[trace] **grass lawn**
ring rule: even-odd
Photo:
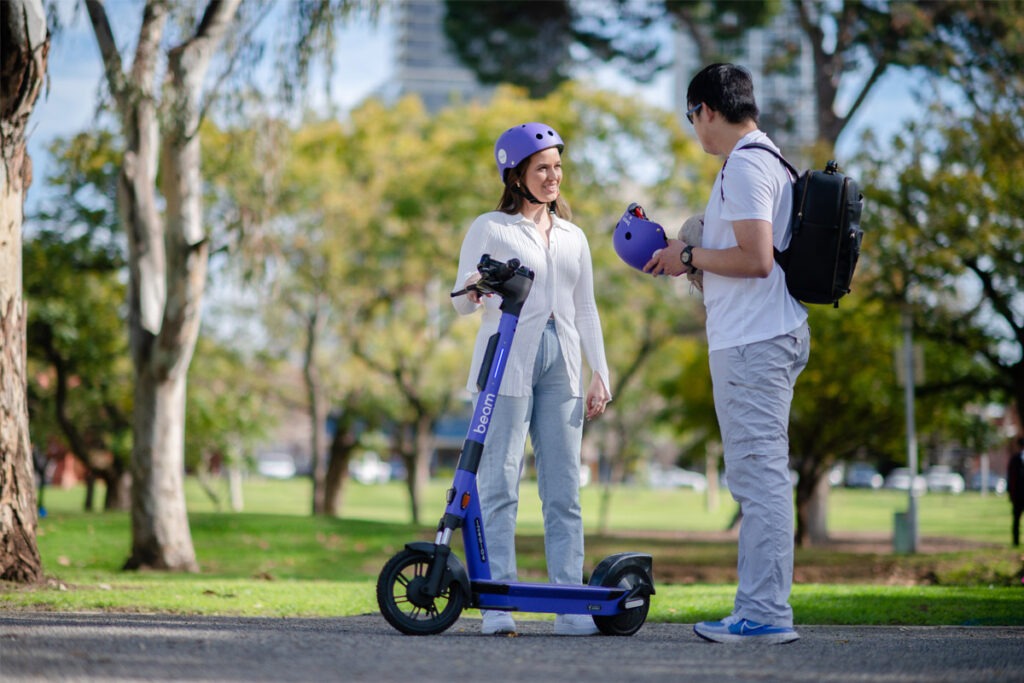
[[[283,616],[341,616],[377,612],[373,587],[382,564],[410,540],[431,540],[448,481],[435,481],[425,495],[420,526],[411,525],[408,498],[402,485],[364,486],[349,482],[341,519],[309,517],[310,483],[304,480],[274,481],[252,478],[244,485],[245,511],[222,512],[193,480],[187,489],[192,536],[202,570],[198,575],[119,571],[130,548],[130,516],[126,513],[83,513],[84,489],[45,490],[48,515],[40,521],[38,540],[48,580],[45,585],[29,588],[0,584],[0,605],[7,609],[94,610]],[[1022,555],[1008,547],[1009,506],[1005,496],[966,493],[959,496],[928,495],[919,500],[921,538],[946,540],[942,550],[895,556],[890,548],[894,512],[906,510],[907,495],[888,491],[835,490],[830,497],[829,529],[842,538],[869,539],[872,543],[797,549],[797,581],[791,599],[799,624],[973,624],[1024,625],[1024,588],[1021,584]],[[688,491],[622,487],[611,490],[605,525],[600,524],[602,489],[588,486],[583,492],[587,542],[587,569],[608,554],[632,549],[654,555],[656,590],[648,620],[688,623],[729,613],[735,588],[736,538],[723,532],[735,509],[726,493],[718,506],[709,506],[704,496]],[[544,581],[542,526],[534,485],[526,484],[520,517],[519,558],[523,580]]]

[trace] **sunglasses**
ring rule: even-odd
[[[699,111],[702,107],[702,103],[699,103],[694,106],[685,112],[685,116],[688,121],[692,126],[693,123],[693,115]]]

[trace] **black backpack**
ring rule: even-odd
[[[794,179],[793,209],[790,222],[792,240],[784,252],[775,251],[775,258],[785,272],[787,288],[793,297],[806,304],[831,304],[838,308],[840,298],[849,293],[852,279],[859,257],[863,233],[860,227],[863,197],[855,180],[840,173],[836,161],[829,161],[824,171],[808,171],[802,174],[774,149],[759,143],[750,143],[739,149],[756,148],[771,152],[789,171]]]

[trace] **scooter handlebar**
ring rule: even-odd
[[[451,293],[452,298],[463,295],[470,291],[476,291],[482,294],[489,294],[493,293],[506,296],[516,288],[504,286],[518,275],[531,281],[535,278],[533,271],[522,265],[518,258],[512,258],[505,262],[491,258],[489,254],[484,254],[477,266],[477,270],[481,275],[481,279],[461,290]]]

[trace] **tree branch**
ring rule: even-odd
[[[995,287],[991,273],[984,270],[979,266],[977,259],[971,258],[964,261],[967,268],[976,274],[981,282],[984,294],[993,307],[1010,327],[1013,331],[1015,337],[1022,347],[1024,347],[1024,328],[1016,322],[1013,310],[1010,305],[1010,301],[1001,293]]]
[[[113,97],[118,103],[119,110],[124,110],[121,101],[124,93],[125,85],[121,59],[102,0],[86,0],[86,6],[101,55],[109,88]]]

